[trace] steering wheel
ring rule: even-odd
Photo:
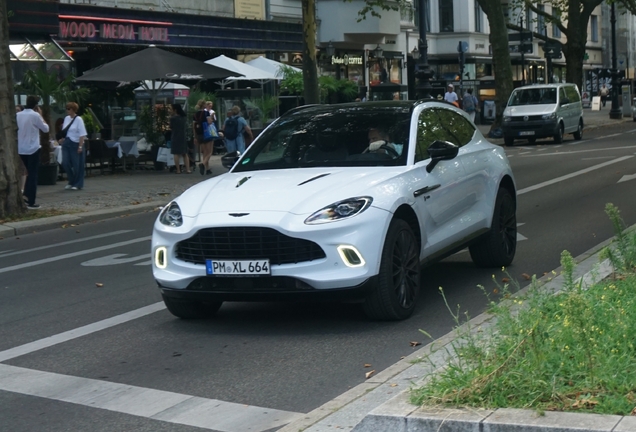
[[[379,147],[379,148],[384,150],[388,153],[395,158],[397,158],[400,156],[396,149],[391,146],[387,145],[388,144],[384,144]]]

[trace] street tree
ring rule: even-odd
[[[0,1],[0,220],[10,215],[18,215],[24,212],[26,208],[22,198],[18,182],[21,164],[17,149],[17,128],[9,47],[8,11],[6,1]]]
[[[587,31],[589,21],[594,9],[605,0],[550,0],[539,2],[528,0],[519,0],[519,5],[533,11],[539,16],[543,17],[544,21],[558,27],[567,40],[562,46],[562,50],[566,63],[566,81],[577,84],[581,89],[583,82],[583,64],[588,36]],[[636,0],[615,0],[616,5],[636,14]],[[551,11],[539,10],[538,4],[551,6]]]
[[[303,93],[305,104],[315,104],[320,103],[320,95],[318,87],[318,77],[316,53],[316,32],[317,28],[316,19],[316,4],[315,0],[302,0],[302,15],[303,37],[303,82],[304,86]]]

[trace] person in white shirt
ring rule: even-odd
[[[39,164],[40,144],[40,132],[49,133],[49,127],[41,115],[41,111],[37,105],[40,99],[38,96],[30,95],[27,97],[26,108],[22,111],[16,114],[18,130],[18,152],[27,170],[27,178],[25,184],[23,194],[26,198],[27,209],[37,209],[41,206],[35,203],[37,190],[37,181]]]
[[[64,188],[68,190],[81,190],[84,185],[85,163],[85,154],[84,145],[87,134],[84,123],[81,117],[76,114],[79,108],[78,103],[72,102],[67,102],[66,107],[67,115],[64,120],[62,131],[66,130],[66,137],[59,140],[59,142],[62,146],[62,165],[67,175],[68,183]]]
[[[454,91],[454,86],[450,83],[447,88],[447,91],[444,96],[444,100],[457,106],[459,106],[460,105],[456,102],[458,101],[458,97],[456,93]]]

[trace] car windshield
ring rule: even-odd
[[[258,170],[285,169],[312,167],[332,167],[387,166],[406,165],[410,120],[410,105],[385,104],[369,102],[352,105],[315,107],[288,114],[280,118],[249,147],[244,157],[234,168],[234,172]]]
[[[555,104],[557,100],[557,95],[556,88],[533,88],[531,89],[519,89],[514,91],[510,97],[509,106],[531,105],[544,104]]]

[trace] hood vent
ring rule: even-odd
[[[326,174],[321,174],[307,180],[298,184],[298,186],[303,185],[318,179],[329,175],[332,173],[324,173]]]

